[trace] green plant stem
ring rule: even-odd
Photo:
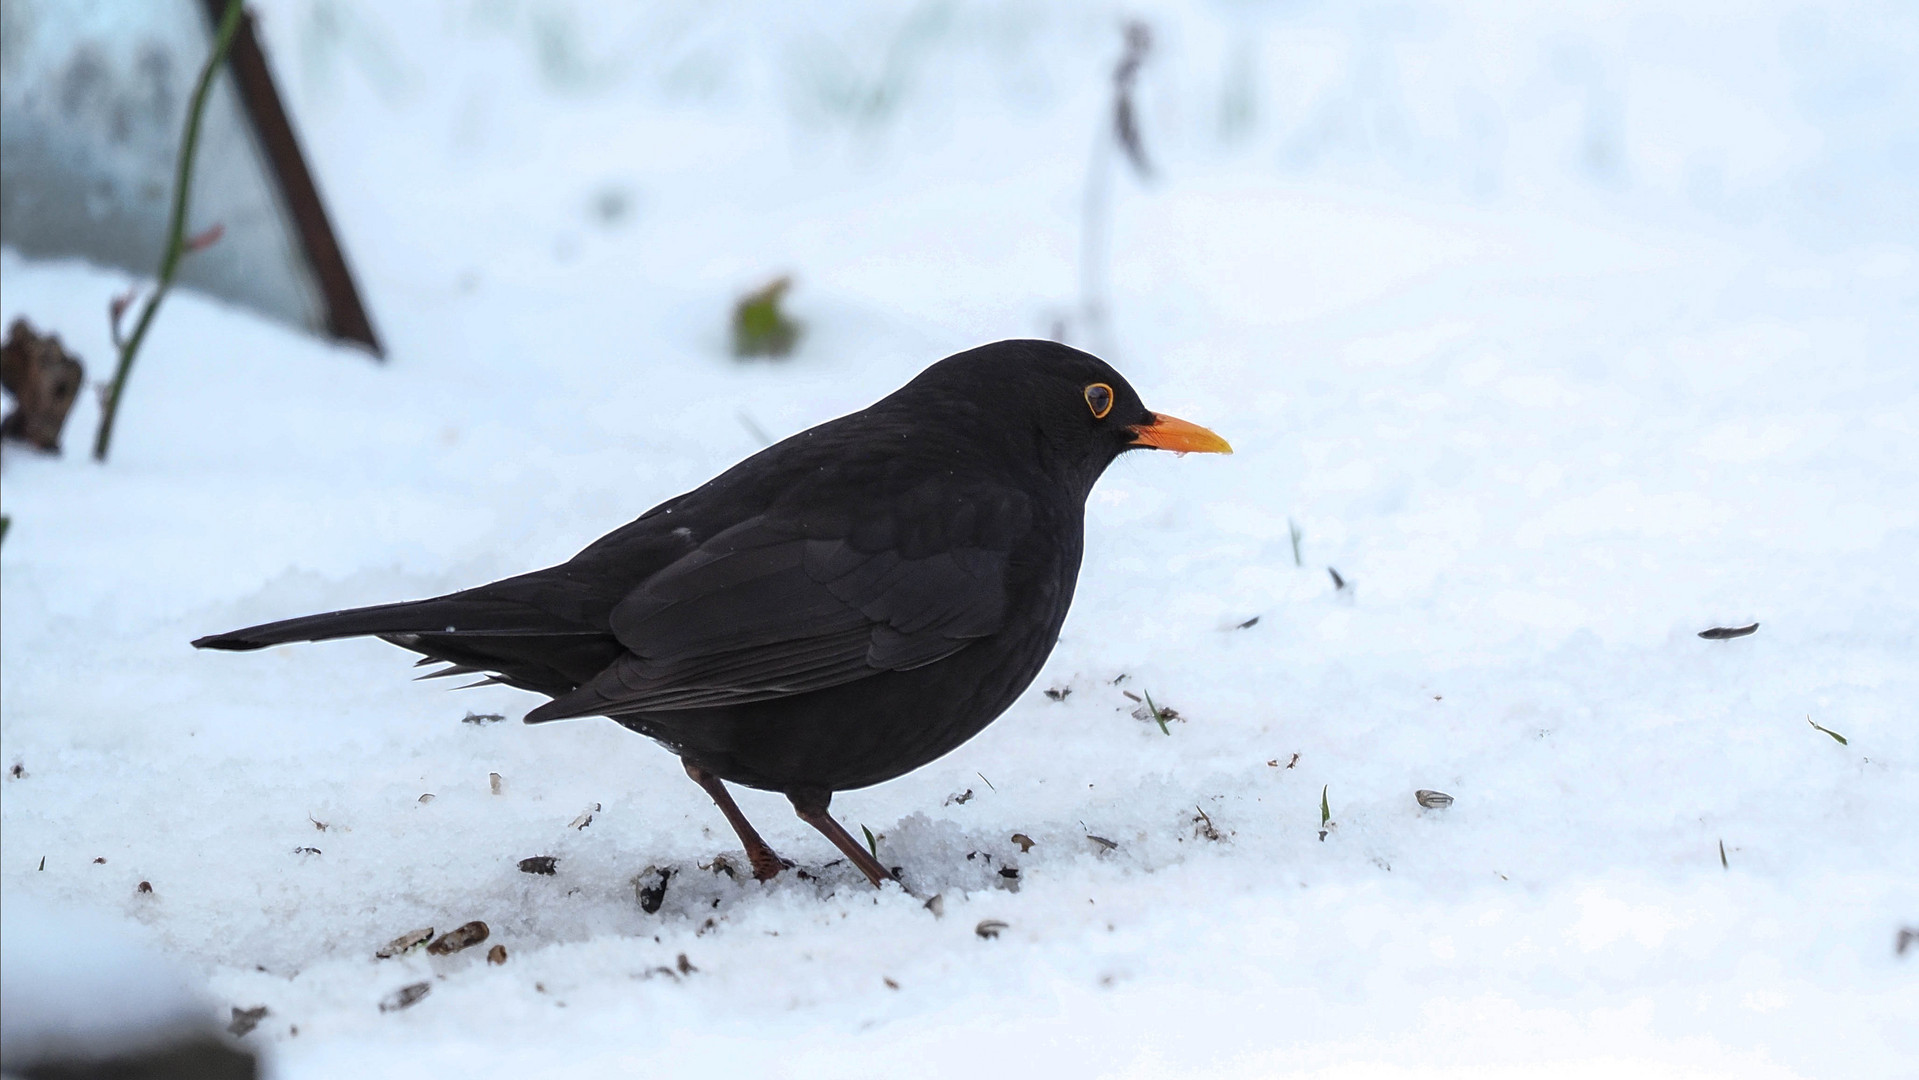
[[[1167,725],[1165,715],[1152,701],[1149,693],[1145,693],[1146,704],[1152,717],[1164,735],[1170,736],[1170,730]]]
[[[190,102],[177,165],[174,194],[165,249],[159,269],[157,286],[145,303],[132,334],[124,341],[109,389],[93,451],[94,460],[105,463],[120,401],[138,349],[172,282],[185,249],[184,234],[188,212],[191,178],[202,118],[212,82],[231,45],[241,21],[242,0],[229,0],[219,25],[214,47],[201,71]]]

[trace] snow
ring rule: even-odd
[[[758,885],[706,869],[737,842],[672,757],[604,720],[520,726],[533,695],[408,682],[407,655],[375,641],[196,655],[189,638],[270,618],[446,591],[549,563],[756,449],[747,420],[777,437],[866,404],[947,352],[1074,321],[1080,205],[1120,14],[1106,7],[400,5],[264,3],[266,40],[392,360],[385,367],[186,291],[171,296],[149,338],[105,469],[82,455],[98,413],[83,399],[60,460],[6,451],[0,739],[3,901],[102,911],[149,934],[221,1004],[272,1010],[253,1035],[278,1076],[978,1076],[1913,1076],[1914,953],[1893,943],[1919,921],[1918,512],[1914,17],[1901,6],[1609,5],[1549,14],[1530,5],[1156,5],[1141,120],[1159,179],[1113,178],[1110,357],[1154,408],[1207,424],[1235,443],[1235,457],[1129,455],[1094,491],[1077,605],[1037,684],[983,736],[912,775],[834,800],[917,892],[873,891],[774,795],[738,793],[767,840],[814,876]],[[121,275],[0,252],[0,320],[27,313],[104,373],[110,354],[102,313]],[[724,355],[730,300],[789,270],[806,336],[791,361],[739,365]],[[398,934],[474,919],[509,953],[372,958]],[[1179,710],[1167,733],[1133,716],[1128,690]],[[634,898],[653,866],[674,872],[657,914]],[[1696,631],[1758,621],[1752,637],[1703,642]],[[383,998],[423,981],[427,998],[383,1014]],[[553,877],[517,871],[533,855],[558,857]]]
[[[57,1057],[110,1056],[152,1048],[154,1043],[194,1035],[212,1027],[213,1012],[175,963],[164,958],[140,930],[102,913],[47,908],[26,897],[10,896],[0,920],[6,948],[0,955],[0,1057],[11,1063]]]

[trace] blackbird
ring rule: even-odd
[[[1013,339],[944,358],[873,406],[793,435],[602,537],[562,564],[440,597],[312,615],[199,638],[194,647],[245,651],[283,643],[372,635],[450,666],[421,678],[470,673],[552,698],[525,716],[526,723],[605,716],[675,752],[737,831],[758,879],[772,878],[785,865],[741,814],[723,781],[779,792],[876,884],[893,876],[827,813],[831,795],[898,777],[953,750],[998,717],[1034,679],[1053,648],[1071,601],[1082,556],[1085,499],[1109,463],[1133,448],[1230,453],[1229,443],[1203,427],[1148,410],[1130,385],[1102,360],[1055,342]]]

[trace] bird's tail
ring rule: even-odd
[[[248,651],[285,643],[319,641],[358,636],[439,633],[485,633],[503,629],[501,615],[519,616],[524,621],[524,605],[513,605],[514,612],[495,610],[504,606],[497,602],[449,597],[379,605],[292,618],[199,638],[191,643],[196,648],[235,651]]]
[[[442,674],[491,672],[490,680],[554,696],[569,693],[615,660],[623,650],[590,600],[568,589],[568,580],[542,572],[440,597],[303,616],[202,637],[192,642],[196,648],[246,652],[280,644],[374,636],[455,668]]]

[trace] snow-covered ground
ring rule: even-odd
[[[408,655],[374,641],[196,655],[187,640],[258,620],[449,590],[549,563],[777,437],[870,402],[949,351],[1075,322],[1081,208],[1121,14],[1102,5],[720,6],[286,0],[260,5],[290,101],[392,358],[384,367],[185,292],[170,299],[146,345],[107,468],[83,456],[98,413],[82,401],[62,460],[6,451],[0,891],[146,938],[226,1007],[269,1007],[253,1034],[277,1077],[786,1076],[1919,1076],[1919,951],[1894,944],[1919,916],[1919,129],[1919,19],[1906,5],[1612,4],[1549,16],[1527,4],[1130,7],[1156,30],[1140,98],[1153,183],[1112,175],[1110,356],[1154,407],[1208,424],[1239,449],[1232,458],[1131,455],[1094,492],[1078,604],[1040,682],[986,734],[916,774],[835,800],[918,892],[872,891],[773,795],[741,793],[746,813],[815,879],[739,883],[710,868],[736,841],[672,757],[605,720],[522,727],[531,694],[409,682]],[[0,254],[0,320],[26,313],[105,372],[104,311],[123,275]],[[725,355],[731,299],[784,271],[807,336],[790,361],[741,365]],[[476,919],[508,955],[372,957],[392,937]],[[1169,734],[1131,715],[1130,689],[1179,710]],[[1697,631],[1758,621],[1754,636],[1705,642]],[[380,1001],[418,981],[432,993],[396,1012]],[[634,891],[674,871],[656,914]]]

